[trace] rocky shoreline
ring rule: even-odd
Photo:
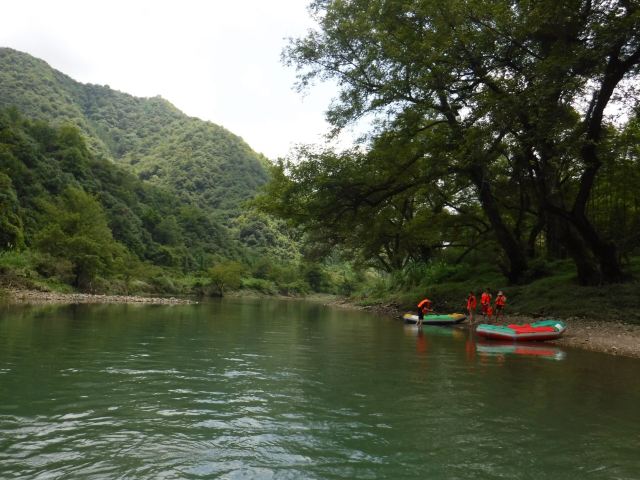
[[[149,297],[125,295],[108,295],[77,293],[68,293],[46,292],[34,290],[22,290],[10,289],[5,292],[7,292],[9,301],[16,303],[37,304],[45,304],[68,303],[76,304],[81,303],[85,304],[114,303],[141,304],[158,304],[167,305],[193,304],[198,303],[192,300],[172,297]]]
[[[630,324],[622,322],[602,321],[579,318],[562,319],[567,325],[567,331],[562,337],[549,343],[559,347],[563,346],[627,357],[640,358],[640,325]],[[342,300],[338,300],[327,303],[329,305],[344,308],[366,310],[374,312],[381,315],[400,319],[404,311],[394,304],[384,305],[361,306]],[[534,322],[541,319],[517,314],[505,316],[499,323],[512,323],[521,324]],[[479,323],[483,323],[481,317],[472,325],[467,321],[459,325],[462,328],[470,329]],[[498,323],[494,320],[486,323]]]

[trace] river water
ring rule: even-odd
[[[517,479],[640,479],[640,361],[555,347],[551,344],[518,347],[478,342],[464,329],[426,326],[423,332],[392,319],[300,301],[230,300],[185,306],[87,305],[63,306],[4,306],[0,312],[0,479],[255,479]]]

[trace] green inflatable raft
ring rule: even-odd
[[[423,323],[425,325],[450,325],[459,323],[463,322],[466,318],[465,314],[457,313],[453,313],[451,314],[429,314],[424,316]],[[418,323],[418,314],[406,313],[402,317],[405,323],[414,324]]]

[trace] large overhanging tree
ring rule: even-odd
[[[316,79],[336,79],[340,94],[328,110],[328,118],[337,130],[371,113],[377,119],[375,136],[419,146],[409,158],[394,158],[405,167],[423,165],[426,170],[421,180],[436,182],[431,162],[445,163],[449,174],[454,173],[459,184],[466,182],[476,191],[477,198],[508,260],[507,276],[515,283],[523,278],[528,262],[527,240],[551,224],[554,235],[576,262],[582,283],[616,282],[624,279],[615,243],[595,229],[587,214],[587,204],[601,164],[601,148],[606,136],[606,113],[616,96],[632,98],[640,60],[640,15],[637,1],[609,0],[534,1],[484,0],[317,0],[309,6],[320,27],[305,37],[292,41],[284,57],[300,71],[300,87],[306,87]],[[513,215],[505,206],[495,180],[497,171],[514,179],[513,197],[520,198],[519,212]],[[401,175],[395,183],[392,177],[370,188],[378,193],[378,201],[405,193],[411,182]],[[630,102],[616,102],[616,111],[623,111]]]

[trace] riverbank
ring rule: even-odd
[[[640,358],[640,325],[611,320],[601,321],[576,317],[561,318],[567,325],[567,332],[559,339],[551,342],[555,345],[582,349],[627,357]],[[94,304],[109,303],[150,304],[165,305],[196,304],[194,300],[172,297],[154,297],[48,292],[32,290],[7,289],[6,300],[12,303],[37,304],[52,304],[75,303]],[[360,305],[348,300],[327,295],[316,295],[304,299],[334,307],[370,311],[375,314],[400,320],[404,310],[394,303],[386,304]],[[503,323],[528,323],[541,319],[530,316],[515,314],[506,316]],[[459,326],[468,329],[473,327],[467,321]]]
[[[70,293],[48,292],[33,290],[6,289],[5,291],[7,300],[12,303],[39,304],[73,303],[73,304],[82,303],[89,304],[112,303],[147,304],[175,305],[180,304],[191,304],[198,303],[193,300],[173,297],[151,297],[120,295],[108,295],[77,293]]]
[[[640,358],[640,325],[611,320],[601,321],[576,317],[561,318],[567,325],[567,331],[561,338],[547,343],[559,346],[563,346],[627,357]],[[335,299],[324,304],[335,307],[370,311],[378,315],[394,318],[400,322],[402,314],[406,312],[395,304],[359,305],[343,299]],[[507,315],[501,324],[508,324],[512,323],[519,324],[529,323],[542,319],[524,315]],[[460,328],[472,329],[479,323],[484,323],[480,316],[473,326],[467,321],[459,325]],[[485,323],[499,323],[494,321]]]

